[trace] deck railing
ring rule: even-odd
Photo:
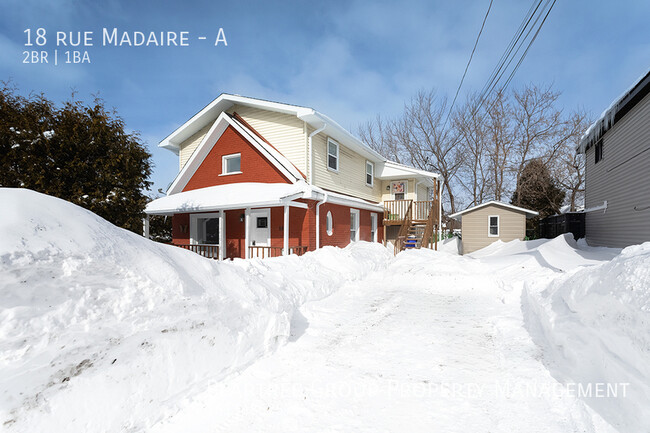
[[[260,258],[277,257],[282,256],[283,251],[283,247],[275,246],[257,246],[249,246],[249,257],[254,258]],[[289,248],[289,254],[303,255],[307,250],[307,246],[294,246]]]
[[[408,232],[412,222],[412,209],[413,211],[412,201],[409,201],[409,204],[404,215],[403,221],[399,232],[396,240],[395,249],[395,254],[396,254],[403,250],[405,245]]]
[[[219,246],[212,244],[205,244],[173,243],[173,245],[181,248],[189,250],[200,255],[204,257],[215,259],[219,259]]]
[[[424,221],[428,220],[429,212],[434,201],[393,200],[384,200],[384,221],[389,224],[391,223],[395,224],[404,221],[405,219],[408,208],[412,205],[412,220],[417,221]]]

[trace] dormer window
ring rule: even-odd
[[[327,165],[329,170],[338,171],[339,169],[339,144],[335,141],[329,138],[328,139],[327,148],[328,154]]]
[[[222,158],[222,175],[237,174],[241,174],[241,154],[237,154],[225,155]]]

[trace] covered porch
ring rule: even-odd
[[[292,184],[264,184],[251,183],[218,186],[183,192],[155,200],[148,205],[145,211],[147,215],[172,215],[172,244],[209,258],[222,260],[230,258],[263,258],[294,254],[300,255],[310,249],[309,200],[303,199],[304,191]],[[145,236],[148,235],[147,221],[145,220]]]

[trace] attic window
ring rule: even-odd
[[[602,160],[603,156],[603,142],[602,137],[595,145],[595,163],[597,163]]]
[[[328,158],[327,163],[328,169],[335,171],[339,171],[339,144],[333,140],[328,138],[327,148]]]
[[[222,158],[222,175],[237,174],[241,173],[241,154],[237,154],[225,155]]]

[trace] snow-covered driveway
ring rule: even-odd
[[[610,431],[609,427],[581,401],[565,393],[541,362],[541,351],[532,341],[524,327],[520,300],[523,280],[549,279],[557,271],[540,265],[537,258],[526,254],[497,262],[420,251],[402,254],[385,269],[356,282],[349,283],[327,299],[305,304],[299,316],[293,318],[291,341],[242,372],[209,386],[202,392],[178,402],[179,411],[153,427],[156,432],[200,431],[333,432],[576,432]]]

